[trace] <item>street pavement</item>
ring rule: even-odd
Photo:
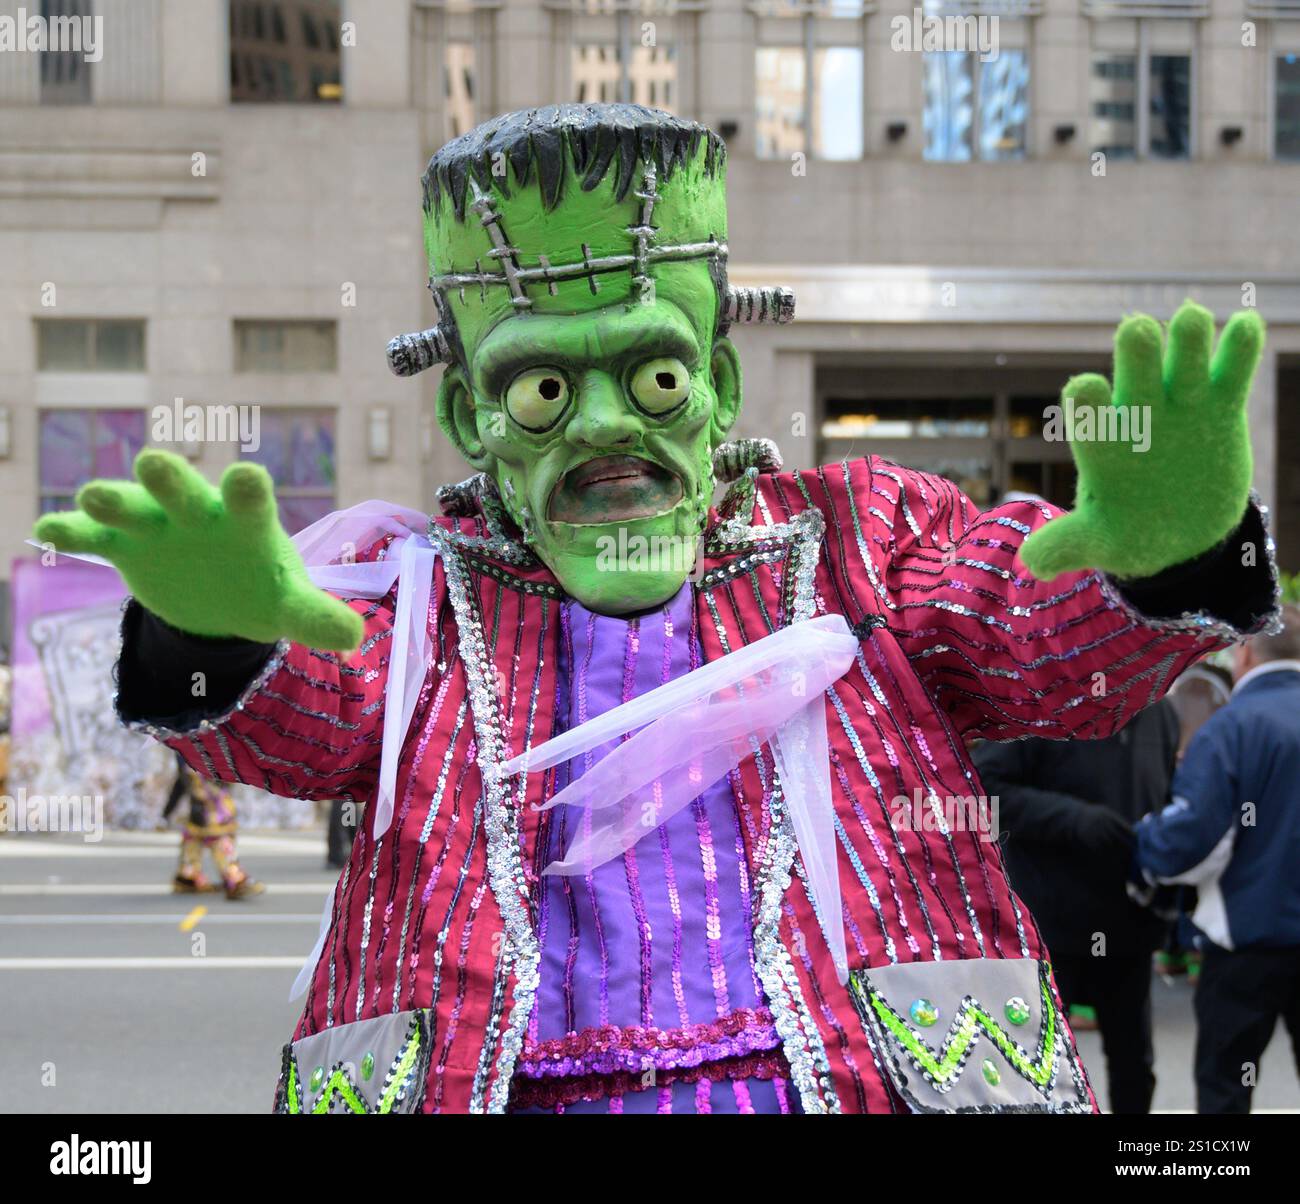
[[[68,835],[0,836],[0,966],[5,1022],[0,1038],[0,1112],[267,1112],[271,1107],[282,1045],[291,1034],[301,1006],[288,1000],[291,984],[317,936],[321,911],[337,874],[324,868],[324,831],[240,833],[241,864],[269,887],[263,896],[230,902],[220,893],[180,897],[169,892],[180,838],[174,833],[107,833],[99,844]]]
[[[168,890],[179,844],[176,833],[108,833],[96,844],[74,835],[0,835],[0,999],[4,1000],[0,1052],[0,1112],[71,1113],[100,1112],[266,1112],[271,1105],[282,1045],[292,1032],[300,1006],[287,1000],[291,983],[317,936],[320,913],[336,875],[324,868],[324,830],[240,834],[241,863],[269,887],[262,897],[230,903],[223,895],[175,896]],[[1159,1110],[1193,1110],[1191,990],[1185,980],[1153,982]],[[1300,1111],[1300,1086],[1287,1037],[1280,1027],[1262,1063],[1255,1109]],[[1080,1048],[1100,1096],[1105,1099],[1104,1062],[1097,1033],[1081,1033]]]

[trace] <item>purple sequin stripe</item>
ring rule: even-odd
[[[535,1011],[517,1073],[531,1077],[554,1076],[560,1059],[566,1075],[604,1074],[614,1069],[667,1069],[779,1047],[779,1040],[757,990],[753,971],[752,920],[743,886],[742,841],[733,794],[724,778],[622,856],[583,876],[542,878],[538,931],[541,945],[540,983]],[[563,605],[560,665],[560,713],[571,727],[690,671],[701,660],[694,625],[694,599],[689,583],[661,609],[633,620],[594,614],[572,600]],[[548,862],[561,856],[572,836],[590,817],[564,807],[549,826]],[[557,790],[612,750],[613,743],[560,767]],[[752,1106],[742,1083],[736,1093],[728,1083],[723,1095],[743,1112]],[[572,1044],[573,1056],[545,1058],[541,1049]],[[752,1090],[779,1111],[770,1083]],[[664,1043],[645,1043],[646,1028],[664,1030]],[[628,1030],[625,1046],[610,1030]]]

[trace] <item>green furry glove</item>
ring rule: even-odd
[[[1114,390],[1102,375],[1088,374],[1073,377],[1064,388],[1062,414],[1079,475],[1075,509],[1043,526],[1024,542],[1020,557],[1035,577],[1047,581],[1066,571],[1096,568],[1122,580],[1149,577],[1212,549],[1238,526],[1246,509],[1252,474],[1252,457],[1246,415],[1247,399],[1264,344],[1264,323],[1253,311],[1238,312],[1227,322],[1213,355],[1214,321],[1210,311],[1189,301],[1182,305],[1169,323],[1166,339],[1154,318],[1139,314],[1124,319],[1115,335]]]
[[[133,466],[138,482],[92,481],[79,490],[76,511],[45,515],[35,526],[36,538],[62,552],[91,553],[113,563],[140,604],[179,630],[203,637],[238,637],[268,644],[284,638],[316,648],[349,651],[359,646],[363,629],[362,617],[339,600],[312,584],[299,554],[279,524],[271,479],[263,467],[243,461],[225,469],[219,492],[179,456],[151,448],[140,453]]]

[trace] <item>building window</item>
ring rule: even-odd
[[[1182,159],[1190,158],[1191,71],[1191,55],[1152,54],[1147,58],[1150,86],[1147,152],[1153,158]]]
[[[234,325],[235,339],[235,371],[243,372],[334,372],[337,366],[337,324],[331,321],[293,320],[236,320]]]
[[[832,396],[828,398],[821,428],[821,442],[835,456],[841,448],[869,446],[873,451],[886,456],[900,447],[906,450],[908,466],[944,473],[981,507],[994,503],[998,484],[994,477],[993,435],[995,402],[990,394],[953,398],[925,391],[927,373],[918,373],[914,393],[903,397],[874,397],[858,400]]]
[[[463,134],[494,112],[492,69],[496,11],[492,6],[469,8],[465,6],[416,4],[412,13],[412,71],[414,107],[423,115],[422,134],[433,149]]]
[[[1300,159],[1300,54],[1290,53],[1275,58],[1274,100],[1275,108],[1274,121],[1274,154],[1277,159],[1295,160]]]
[[[51,372],[143,372],[145,368],[145,325],[142,320],[126,319],[37,319],[37,370]]]
[[[859,160],[864,152],[863,99],[863,54],[861,46],[861,5],[828,5],[819,12],[793,10],[792,15],[764,9],[758,21],[758,44],[755,51],[755,152],[760,159],[787,159],[796,152],[827,160]]]
[[[139,409],[72,408],[41,411],[39,415],[39,469],[41,513],[71,508],[78,489],[90,480],[98,478],[131,478],[134,458],[146,443],[146,411]]]
[[[756,49],[756,152],[759,158],[785,158],[806,148],[805,115],[806,111],[805,54],[797,48],[760,48]]]
[[[263,406],[260,410],[260,444],[255,452],[241,452],[241,457],[262,464],[269,472],[275,485],[281,523],[288,532],[295,533],[335,510],[335,414],[328,410],[273,409]]]
[[[1030,64],[1027,49],[1005,44],[1028,37],[1024,25],[1006,21],[999,26],[1000,48],[996,58],[984,60],[977,50],[945,50],[925,52],[923,66],[923,126],[925,137],[924,158],[931,161],[952,162],[1017,160],[1025,157],[1028,124]]]
[[[1029,60],[1025,50],[1003,50],[996,60],[978,64],[980,84],[978,96],[980,155],[983,160],[1003,160],[1024,158],[1026,148],[1026,133],[1028,124]]]
[[[449,141],[473,129],[475,125],[476,65],[475,46],[468,42],[453,41],[446,44],[444,58],[444,139]]]
[[[1137,142],[1137,93],[1135,56],[1122,54],[1094,55],[1092,62],[1090,92],[1093,150],[1103,152],[1109,157],[1133,158]]]
[[[633,103],[672,112],[678,110],[677,81],[678,66],[674,46],[668,38],[670,20],[641,20],[640,15],[623,10],[604,20],[598,15],[580,18],[576,27],[581,38],[571,48],[571,93],[576,103],[615,102]]]
[[[852,160],[861,158],[864,150],[863,119],[863,52],[858,47],[836,46],[814,50],[811,97],[813,157],[828,160]]]
[[[924,158],[936,161],[967,161],[971,159],[974,139],[975,104],[973,56],[962,52],[937,51],[925,53],[923,63],[923,126],[925,134]]]
[[[1193,89],[1192,28],[1189,21],[1145,20],[1095,22],[1089,89],[1092,150],[1117,159],[1149,158],[1178,160],[1191,158],[1193,137]]]
[[[92,99],[90,73],[95,64],[87,61],[85,50],[63,48],[45,50],[39,54],[40,78],[40,99],[42,104],[90,104]],[[53,29],[53,22],[66,22],[65,29],[75,22],[83,29],[93,15],[93,0],[40,0],[40,13],[47,30]]]
[[[625,101],[667,111],[675,111],[676,62],[672,47],[635,45],[631,48],[626,67],[620,45],[577,45],[573,49],[572,73],[574,96],[577,103]]]
[[[339,0],[229,0],[231,101],[237,103],[330,103],[342,100],[340,35],[341,15]]]
[[[618,47],[584,45],[573,47],[572,73],[574,98],[580,103],[595,102],[611,102],[619,100],[622,92],[622,68],[619,58]]]

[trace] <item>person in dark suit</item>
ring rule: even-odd
[[[1179,745],[1179,723],[1172,705],[1163,701],[1141,712],[1117,734],[1101,740],[1065,741],[1034,739],[979,744],[971,751],[988,796],[995,796],[1010,883],[1035,916],[1049,949],[1058,988],[1067,1008],[1082,1002],[1095,1008],[1105,1053],[1111,1110],[1116,1113],[1149,1113],[1155,1086],[1150,994],[1152,953],[1165,939],[1166,921],[1130,899],[1127,887],[1137,820],[1167,803]]]

